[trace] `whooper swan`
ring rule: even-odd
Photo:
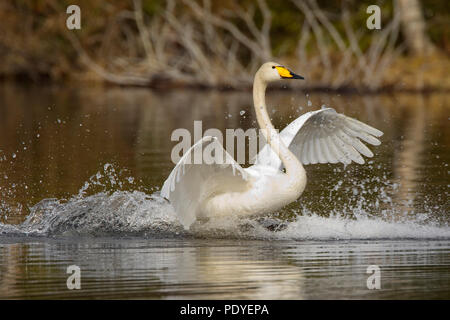
[[[299,198],[305,188],[307,179],[303,165],[321,163],[340,163],[349,164],[353,161],[362,165],[364,161],[361,155],[372,158],[373,154],[360,140],[373,145],[379,145],[380,141],[376,137],[382,136],[382,132],[357,120],[338,113],[332,107],[306,113],[296,119],[278,134],[274,128],[267,112],[265,101],[265,91],[269,83],[284,79],[305,79],[277,63],[267,61],[255,74],[253,89],[254,106],[258,122],[267,144],[259,153],[253,166],[243,169],[223,148],[219,141],[214,137],[206,136],[193,145],[183,156],[172,171],[161,189],[161,195],[170,201],[184,227],[188,229],[197,218],[237,215],[242,216],[274,212]],[[190,158],[197,150],[203,150],[208,147],[223,153],[222,162],[191,164]]]

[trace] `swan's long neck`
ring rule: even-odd
[[[280,158],[286,170],[286,174],[290,176],[294,176],[298,178],[306,178],[306,174],[302,165],[295,155],[285,146],[276,130],[275,129],[272,124],[266,108],[265,99],[265,92],[267,87],[267,83],[261,79],[258,71],[255,76],[253,87],[253,92],[254,106],[258,123],[266,140],[273,150]]]

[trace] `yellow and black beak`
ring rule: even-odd
[[[305,78],[292,72],[286,68],[282,66],[277,66],[274,68],[276,68],[279,74],[282,79],[303,79]]]

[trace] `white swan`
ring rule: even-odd
[[[233,215],[249,215],[273,212],[298,199],[304,190],[307,181],[305,169],[302,164],[327,163],[342,163],[349,164],[353,161],[360,164],[365,163],[361,154],[371,158],[374,154],[359,139],[374,145],[379,145],[380,141],[374,137],[382,136],[382,132],[359,121],[337,113],[334,109],[326,108],[304,114],[292,122],[278,135],[274,128],[268,115],[265,103],[265,93],[268,83],[284,79],[304,79],[279,64],[272,62],[267,62],[257,71],[254,79],[253,92],[254,106],[258,123],[268,144],[258,153],[255,165],[244,169],[225,151],[219,141],[215,137],[205,136],[189,149],[174,168],[161,189],[161,195],[170,201],[184,227],[188,229],[197,218]],[[191,164],[189,160],[194,153],[207,147],[222,151],[222,162],[213,163]]]

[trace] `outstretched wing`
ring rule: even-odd
[[[204,199],[213,194],[217,194],[226,191],[232,192],[245,189],[247,185],[248,174],[243,169],[223,148],[219,141],[215,137],[207,136],[200,140],[186,152],[174,168],[165,182],[161,190],[161,196],[169,200],[177,213],[179,219],[187,230],[196,219],[198,211],[198,207]],[[194,164],[194,155],[199,151],[202,155],[206,149],[213,158],[207,159],[203,158],[200,164]]]
[[[297,157],[303,164],[330,163],[339,163],[350,164],[352,161],[361,164],[365,162],[361,154],[367,157],[372,157],[373,153],[361,141],[374,145],[378,145],[381,143],[376,137],[382,136],[383,132],[357,120],[338,113],[333,108],[323,108],[323,109],[306,113],[295,120],[291,123],[280,133],[280,137],[283,142]],[[279,158],[267,144],[257,156],[256,164],[269,165],[282,169],[282,164]]]

